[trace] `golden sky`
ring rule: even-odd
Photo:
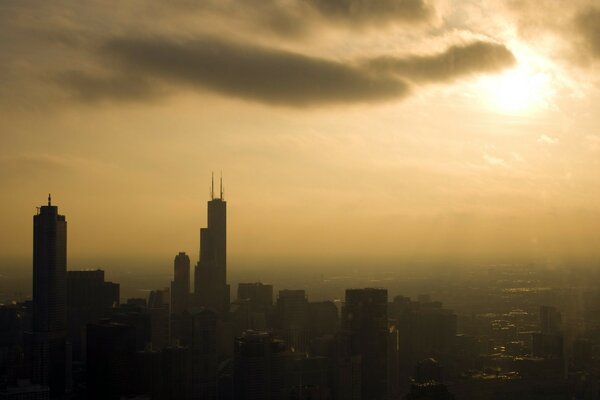
[[[177,251],[186,251],[197,259],[199,228],[205,225],[211,171],[223,172],[229,219],[229,255],[235,266],[297,260],[332,262],[359,260],[365,265],[417,258],[478,257],[518,259],[592,257],[600,256],[600,4],[596,1],[523,0],[333,0],[77,1],[7,0],[0,3],[0,219],[0,263],[31,258],[32,216],[49,192],[68,220],[70,268],[149,260],[170,264]]]

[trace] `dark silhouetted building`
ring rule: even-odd
[[[187,310],[188,310],[188,305],[190,294],[190,257],[184,252],[180,252],[174,259],[174,278],[171,284],[171,314],[179,314]]]
[[[137,377],[136,394],[148,396],[151,400],[187,400],[192,398],[191,385],[191,378],[192,374],[190,349],[186,347],[175,346],[165,348],[160,351],[154,350],[148,350],[137,353]]]
[[[275,331],[277,335],[283,339],[290,350],[296,352],[307,352],[310,340],[309,305],[305,290],[286,290],[279,291],[275,311]]]
[[[213,309],[202,309],[193,314],[184,313],[176,320],[179,325],[180,344],[189,348],[191,352],[191,390],[193,398],[211,399],[215,399],[217,395],[218,346],[219,335],[218,324],[218,314]]]
[[[242,336],[235,339],[234,352],[234,398],[238,400],[271,400],[287,398],[287,386],[286,379],[289,362],[289,355],[286,351],[285,343],[279,339],[275,339],[271,333],[265,332],[247,331]]]
[[[28,344],[32,370],[32,383],[44,386],[49,386],[53,395],[64,393],[66,389],[69,364],[67,358],[67,281],[66,271],[67,263],[67,223],[64,216],[58,214],[58,207],[51,205],[51,199],[49,195],[47,205],[39,208],[39,212],[33,217],[33,301],[32,332],[29,336]]]
[[[122,396],[134,393],[135,386],[136,348],[136,328],[130,325],[107,321],[87,325],[86,369],[87,379],[87,398],[102,400],[118,399]]]
[[[387,398],[388,386],[388,342],[389,338],[387,308],[387,289],[365,288],[367,289],[346,289],[345,303],[342,312],[342,329],[349,342],[351,355],[359,355],[361,359],[361,383],[362,399],[366,400]]]
[[[150,340],[154,348],[161,349],[170,344],[170,307],[169,305],[171,298],[169,287],[162,290],[154,290],[150,292],[148,302],[147,311],[150,316],[151,335]]]
[[[258,282],[256,283],[240,283],[238,286],[237,297],[238,301],[246,301],[253,311],[264,311],[273,305],[273,286]]]
[[[101,318],[105,317],[110,309],[119,305],[120,288],[119,284],[105,281],[104,271],[98,270],[67,271],[67,304],[68,326],[68,338],[72,345],[74,360],[82,360],[85,353],[83,346],[85,335],[85,328],[88,323],[96,322]]]
[[[195,268],[194,301],[196,306],[211,308],[217,311],[222,318],[226,315],[229,309],[230,297],[230,288],[227,283],[226,268],[226,203],[223,197],[223,188],[221,179],[220,197],[214,198],[214,181],[211,191],[211,199],[208,203],[207,227],[200,230],[200,254],[198,263]]]
[[[403,400],[415,400],[419,399],[428,400],[454,400],[455,396],[449,392],[447,388],[443,383],[442,368],[436,360],[429,358],[420,362],[415,366],[415,370],[409,392],[403,398]]]
[[[16,384],[25,365],[23,358],[24,332],[31,330],[31,326],[30,309],[26,303],[12,305],[0,306],[0,387],[3,383],[11,385]]]
[[[548,306],[540,306],[539,316],[540,318],[540,329],[542,333],[549,334],[555,334],[560,332],[561,328],[561,314],[556,308]]]

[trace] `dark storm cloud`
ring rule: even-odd
[[[69,72],[60,73],[56,78],[57,83],[62,86],[71,93],[78,99],[85,102],[92,102],[106,100],[151,100],[163,92],[157,87],[159,86],[150,84],[147,80],[137,76],[122,74],[116,74],[108,76],[79,71],[67,71]]]
[[[589,51],[593,57],[600,58],[600,9],[596,8],[590,8],[579,13],[575,19],[575,26],[577,31],[585,41]]]
[[[299,106],[322,103],[343,103],[380,101],[407,95],[407,85],[402,81],[393,77],[372,75],[370,71],[335,61],[279,50],[206,38],[189,42],[179,42],[157,39],[139,39],[122,38],[111,40],[103,46],[102,53],[117,63],[121,69],[133,74],[185,85],[191,85],[232,96],[274,104],[282,104]],[[90,86],[85,90],[104,91],[102,85],[95,87],[85,80],[81,83]],[[123,94],[115,88],[117,96]]]
[[[353,23],[360,22],[371,22],[376,23],[384,21],[396,21],[412,23],[416,23],[428,20],[434,15],[434,8],[424,0],[302,0],[317,10],[324,16],[341,20],[346,20]]]
[[[373,59],[367,62],[376,70],[398,75],[416,82],[441,82],[454,80],[463,76],[476,73],[495,72],[513,65],[516,61],[510,50],[503,45],[489,42],[477,42],[459,46],[452,46],[442,53],[433,55],[401,57],[385,56]]]
[[[463,46],[454,46],[439,54],[425,56],[381,57],[353,62],[320,58],[282,50],[232,42],[207,37],[192,41],[173,41],[164,39],[120,38],[111,39],[100,47],[100,53],[113,75],[104,77],[74,72],[61,75],[59,82],[76,94],[77,98],[87,101],[107,99],[122,100],[148,100],[159,94],[158,87],[174,86],[189,87],[216,92],[224,95],[271,104],[294,106],[305,106],[334,103],[378,102],[401,98],[407,95],[411,86],[415,88],[422,84],[451,81],[465,75],[497,71],[514,64],[514,57],[506,47],[495,43],[478,42]]]

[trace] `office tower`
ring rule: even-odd
[[[457,330],[457,318],[453,311],[444,308],[440,302],[432,302],[429,298],[427,302],[415,302],[406,297],[398,296],[389,305],[389,317],[393,320],[398,331],[399,343],[398,350],[399,368],[398,372],[401,378],[401,382],[406,382],[418,362],[431,357],[443,360],[454,350]]]
[[[174,259],[174,279],[171,283],[171,314],[179,314],[187,310],[190,293],[190,257],[184,252],[180,252]]]
[[[109,321],[119,324],[131,326],[134,328],[135,336],[135,350],[138,351],[143,350],[149,346],[152,342],[152,317],[149,313],[145,312],[122,310],[124,311],[118,311],[112,314]]]
[[[217,393],[218,346],[218,315],[214,310],[204,309],[191,316],[192,327],[191,332],[191,342],[185,344],[190,347],[191,351],[192,391],[193,398],[210,399],[217,399]]]
[[[548,306],[540,306],[540,315],[539,313],[540,321],[540,329],[542,333],[553,334],[559,333],[561,328],[561,314],[556,308]]]
[[[96,322],[101,318],[105,317],[112,308],[118,306],[120,294],[120,288],[119,284],[105,281],[104,271],[99,270],[67,271],[67,304],[68,326],[68,339],[72,345],[74,360],[83,360],[85,353],[83,346],[84,341],[86,324]]]
[[[388,382],[388,342],[387,289],[382,289],[368,288],[364,289],[346,289],[345,303],[342,312],[342,330],[348,336],[351,355],[361,355],[361,381],[362,399],[366,400],[387,398]]]
[[[339,329],[339,314],[336,305],[331,301],[323,301],[319,302],[312,302],[308,303],[309,316],[309,324],[311,333],[311,337],[319,337],[325,335],[334,335]]]
[[[148,396],[151,400],[187,400],[191,398],[191,379],[192,371],[191,364],[190,349],[186,347],[174,346],[176,347],[167,347],[160,351],[150,349],[137,353],[136,384],[135,394]]]
[[[170,291],[169,287],[162,290],[152,290],[149,294],[147,307],[147,311],[150,316],[151,338],[150,338],[153,348],[162,349],[170,343],[170,308],[169,303],[171,299]]]
[[[246,301],[253,311],[264,311],[273,305],[273,285],[268,285],[258,282],[256,283],[239,283],[238,287],[237,296],[238,301]]]
[[[32,333],[29,341],[31,354],[32,378],[33,383],[49,387],[53,395],[64,393],[66,388],[68,363],[66,335],[67,331],[67,292],[66,288],[67,240],[67,223],[64,216],[58,214],[58,207],[51,204],[51,197],[48,196],[48,205],[39,207],[38,212],[33,219],[33,300]]]
[[[290,398],[295,399],[330,399],[332,394],[330,374],[331,361],[329,358],[320,356],[314,357],[306,357],[302,356],[290,360],[289,374],[287,386],[289,387]]]
[[[23,351],[24,337],[23,332],[30,330],[26,316],[28,309],[22,304],[20,305],[14,305],[0,306],[0,382],[11,384],[16,383],[20,372],[23,367]]]
[[[230,297],[230,289],[227,283],[226,270],[226,203],[223,197],[223,187],[221,178],[220,197],[214,198],[214,179],[211,188],[211,199],[208,203],[208,210],[207,227],[200,230],[200,257],[195,269],[195,278],[194,292],[196,306],[212,308],[218,312],[221,318],[225,317],[229,309]]]
[[[88,324],[86,335],[86,352],[87,398],[102,400],[118,399],[134,392],[135,384],[134,374],[136,362],[136,327],[129,325],[104,320],[97,323]]]
[[[531,334],[532,336],[532,355],[535,357],[539,357],[547,359],[562,359],[564,356],[564,339],[563,335],[559,334],[543,333],[535,332]]]
[[[280,290],[275,309],[275,331],[277,335],[284,339],[289,349],[294,352],[307,352],[310,340],[309,305],[306,294],[304,290]]]
[[[287,398],[286,375],[286,370],[289,363],[289,355],[286,351],[285,342],[274,338],[272,334],[268,332],[247,331],[242,336],[235,339],[234,350],[234,398],[240,400],[266,400]]]

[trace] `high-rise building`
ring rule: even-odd
[[[239,283],[238,286],[237,297],[239,301],[247,301],[250,308],[254,311],[261,311],[263,312],[273,305],[273,285],[265,284],[258,282],[255,283]]]
[[[226,203],[223,197],[223,187],[221,178],[220,193],[219,197],[214,196],[214,179],[211,188],[211,199],[208,203],[208,210],[207,227],[200,230],[200,254],[198,263],[195,269],[195,277],[194,294],[196,306],[207,307],[216,310],[222,318],[229,311],[230,295],[230,288],[227,283],[226,270]]]
[[[290,360],[289,354],[283,341],[276,339],[268,332],[246,331],[242,336],[235,339],[234,374],[234,398],[241,400],[266,400],[287,398],[286,368]]]
[[[64,215],[58,215],[58,207],[51,204],[51,198],[49,194],[47,206],[41,206],[33,219],[33,300],[32,333],[29,339],[33,383],[49,387],[53,395],[62,393],[66,390],[68,365],[67,358],[67,290],[66,286],[67,244],[67,223]]]
[[[190,257],[184,252],[180,252],[174,259],[174,279],[171,283],[171,314],[180,314],[188,309],[188,304],[190,288]]]
[[[561,329],[561,313],[554,307],[541,305],[539,314],[540,322],[540,329],[542,333],[553,334],[559,333]]]
[[[134,375],[136,364],[136,327],[129,325],[104,320],[97,323],[88,324],[86,332],[87,352],[86,358],[87,392],[87,399],[100,399],[104,400],[117,399],[124,395],[133,394],[135,387]]]
[[[68,339],[72,345],[74,361],[83,359],[85,352],[83,346],[85,335],[86,324],[96,322],[101,318],[105,317],[112,308],[118,306],[120,294],[120,288],[119,284],[105,281],[105,277],[104,270],[89,270],[67,271],[67,304],[68,326]]]
[[[299,352],[303,353],[308,351],[310,339],[309,305],[305,290],[292,290],[286,289],[279,291],[275,309],[275,333],[285,341],[289,349],[293,352]]]
[[[367,288],[363,289],[346,289],[345,302],[342,312],[342,328],[344,333],[350,341],[350,351],[352,355],[361,356],[361,388],[362,394],[361,398],[366,400],[387,398],[388,384],[388,341],[390,337],[388,330],[387,301],[387,289]]]

